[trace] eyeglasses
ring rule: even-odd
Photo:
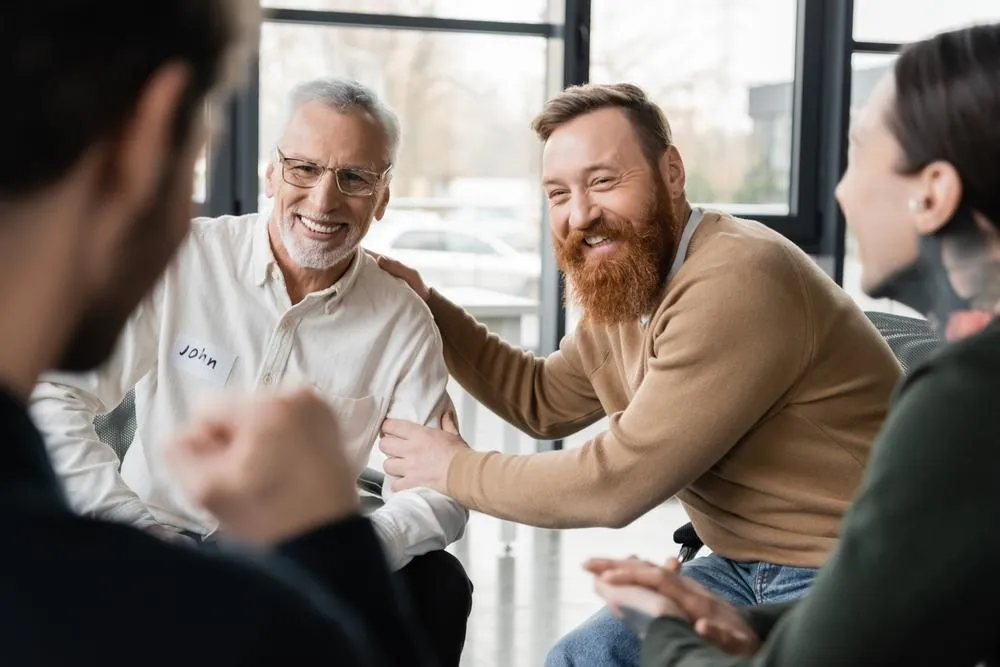
[[[348,196],[367,197],[372,196],[379,185],[387,176],[393,167],[390,165],[380,172],[353,167],[330,168],[307,160],[286,157],[280,149],[275,149],[282,166],[282,177],[285,182],[296,187],[307,188],[315,187],[322,179],[327,171],[333,172],[339,192]]]

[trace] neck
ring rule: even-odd
[[[276,228],[276,222],[273,217],[268,223],[269,240],[275,260],[282,273],[287,292],[292,303],[296,304],[303,300],[308,294],[321,291],[329,288],[342,278],[349,268],[354,257],[353,253],[332,267],[325,269],[316,269],[304,268],[296,264],[289,255]]]
[[[681,231],[683,230],[692,213],[692,208],[690,204],[685,198],[673,201],[673,206],[678,226]]]
[[[661,278],[665,278],[671,266],[676,258],[676,255],[679,250],[682,235],[692,212],[692,208],[686,199],[681,199],[671,202],[671,206],[674,213],[671,224],[670,235],[670,242],[672,246],[669,250],[665,259],[664,265],[660,267],[662,274]]]
[[[933,328],[945,339],[952,341],[973,335],[985,328],[998,312],[1000,301],[1000,235],[993,226],[963,209],[937,235],[921,238],[918,257],[911,265],[896,273],[870,293],[873,297],[897,300],[925,314]]]
[[[3,211],[0,215],[0,312],[4,313],[0,321],[0,387],[26,402],[41,374],[56,364],[70,332],[80,294],[72,294],[66,287],[73,284],[72,247],[79,239],[72,238],[66,225],[44,224],[48,220],[66,220],[66,212],[61,210],[58,196],[49,200],[18,207],[17,212]]]

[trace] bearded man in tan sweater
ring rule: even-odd
[[[400,477],[397,488],[427,486],[447,494],[472,509],[517,522],[551,528],[625,525],[675,495],[712,553],[685,564],[683,572],[737,605],[788,600],[802,595],[835,544],[842,515],[853,497],[900,371],[892,353],[858,306],[795,245],[758,223],[691,207],[685,196],[685,169],[663,112],[635,85],[589,85],[568,89],[549,101],[533,125],[543,144],[543,186],[548,198],[554,248],[584,319],[552,355],[542,359],[508,345],[424,283],[415,272],[387,258],[379,258],[383,268],[407,281],[426,301],[441,333],[449,371],[485,406],[536,439],[564,438],[607,416],[610,428],[579,448],[521,456],[473,450],[455,433],[387,420],[382,441],[386,473]],[[638,665],[639,642],[619,620],[605,610],[562,640],[549,654],[548,665]]]

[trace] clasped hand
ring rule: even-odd
[[[752,655],[759,649],[760,641],[756,634],[736,608],[710,592],[689,578],[680,575],[680,563],[673,557],[663,567],[635,558],[623,559],[591,559],[584,564],[585,569],[595,575],[595,589],[616,615],[622,616],[622,606],[630,606],[652,617],[674,617],[690,622],[699,636],[730,654],[739,655]]]

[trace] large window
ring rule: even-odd
[[[783,215],[789,213],[793,158],[793,82],[796,65],[797,0],[633,0],[625,11],[620,0],[594,0],[592,14],[591,80],[601,82],[629,81],[642,86],[667,112],[676,143],[685,160],[689,198],[698,203],[717,204],[743,211]]]

